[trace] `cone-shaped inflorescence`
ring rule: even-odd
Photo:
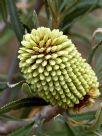
[[[53,105],[57,105],[61,107],[66,109],[69,107],[75,108],[79,108],[88,104],[94,102],[94,98],[98,97],[100,93],[98,89],[99,83],[97,82],[97,78],[94,72],[90,66],[90,65],[86,63],[86,60],[82,58],[80,53],[77,50],[75,46],[69,38],[57,29],[52,30],[52,32],[49,28],[41,27],[36,30],[37,29],[33,29],[30,34],[25,34],[21,43],[22,45],[19,50],[19,54],[18,59],[19,57],[20,61],[19,65],[26,81],[31,87],[32,91],[33,91],[37,92],[39,96],[40,96]]]

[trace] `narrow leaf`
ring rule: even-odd
[[[33,12],[33,16],[34,28],[37,28],[39,25],[39,23],[37,15],[35,9]]]
[[[33,106],[44,106],[50,104],[48,103],[41,98],[37,97],[34,98],[29,98],[19,99],[15,101],[13,101],[0,108],[0,114],[2,114],[10,111],[11,110],[20,109],[21,108]]]
[[[99,128],[102,123],[102,104],[101,102],[100,107],[97,111],[96,114],[96,118],[94,122],[88,127],[85,129],[88,131],[96,131],[98,128],[99,130]]]
[[[23,127],[19,129],[18,129],[7,136],[29,136],[31,132],[32,128],[32,127],[34,124],[34,122],[33,122],[29,124],[24,127]]]
[[[97,46],[93,49],[91,51],[88,57],[87,63],[88,62],[90,64],[91,64],[93,59],[94,55],[96,52],[99,46],[100,45],[102,44],[98,44],[98,46]]]
[[[0,116],[0,120],[4,120],[2,121],[6,120],[5,121],[11,120],[9,121],[14,120],[12,121],[16,120],[20,120],[16,118],[8,115],[3,115],[5,114],[1,115]]]
[[[22,86],[21,90],[27,94],[29,97],[32,93],[32,92],[28,84],[27,83],[23,83]]]
[[[76,136],[75,132],[73,130],[70,125],[67,124],[68,134],[71,136]]]
[[[44,124],[42,124],[44,125],[40,127],[42,128],[39,127],[35,134],[37,135],[35,136],[75,136],[71,129],[67,126],[63,118],[61,117],[60,116],[60,115],[56,117],[48,122]]]
[[[6,0],[9,12],[12,26],[14,30],[16,35],[19,42],[21,42],[21,41],[23,37],[23,32],[24,34],[23,30],[23,27],[21,23],[18,15],[16,6],[15,1],[16,0]]]
[[[98,33],[102,33],[102,28],[99,28],[95,30],[92,36],[92,50],[89,55],[88,59],[88,63],[91,64],[94,56],[98,48],[98,47],[102,45],[102,41],[98,42],[100,43],[94,44],[96,43],[95,38],[97,34]]]
[[[73,3],[71,4],[70,5],[67,1],[65,6],[66,7],[62,8],[66,10],[63,12],[64,16],[62,19],[62,21],[60,23],[60,29],[65,31],[64,32],[64,33],[68,33],[69,31],[70,26],[71,28],[72,23],[76,21],[78,18],[79,17],[94,10],[95,9],[102,7],[102,1],[95,0],[91,0],[90,1],[88,0],[87,0],[83,1],[85,0],[80,0],[74,1],[70,0],[72,1],[69,3]],[[74,4],[75,3],[77,4]]]
[[[46,15],[48,20],[48,25],[50,28],[51,24],[51,19],[50,12],[48,4],[48,1],[46,0],[44,0],[45,6]]]
[[[70,117],[76,120],[92,120],[95,116],[96,111],[90,111],[92,112],[87,112],[79,114],[75,115],[77,114],[72,114],[70,115],[69,113],[69,117]]]
[[[7,20],[7,12],[6,1],[4,0],[0,0],[0,12],[2,15],[4,21],[6,22]]]

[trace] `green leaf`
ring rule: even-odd
[[[78,135],[83,136],[87,136],[85,135],[90,136],[95,136],[93,131],[88,132],[87,130],[86,132],[85,126],[87,125],[77,124],[76,126],[74,122],[71,124],[66,115],[64,115],[64,119],[67,125],[69,130],[76,136],[80,136]],[[84,121],[84,120],[85,119],[81,120]],[[76,116],[77,116],[77,115],[76,114]],[[68,115],[68,117],[69,117],[69,116]],[[89,122],[88,121],[88,123],[89,123]]]
[[[95,117],[95,121],[91,124],[89,124],[91,125],[86,128],[87,131],[95,131],[99,129],[102,123],[102,103],[101,103],[99,108],[96,113]]]
[[[88,62],[90,64],[91,64],[93,59],[94,55],[98,48],[98,46],[96,46],[90,53],[88,57],[87,63]],[[100,43],[100,45],[101,45],[101,44]]]
[[[102,7],[102,2],[101,0],[97,1],[99,0],[89,0],[91,1],[87,0],[83,1],[85,0],[78,0],[74,1],[72,0],[68,0],[70,1],[70,5],[68,1],[65,2],[67,3],[63,6],[63,9],[66,9],[64,10],[63,11],[62,15],[63,15],[60,22],[60,28],[62,31],[63,29],[66,34],[68,32],[70,27],[71,27],[72,23],[74,23],[78,17],[79,17],[85,14],[90,12],[95,9]]]
[[[28,33],[30,33],[32,29],[40,27],[39,26],[39,22],[37,14],[35,10],[33,12],[30,8],[29,11],[24,13],[21,13],[20,18],[22,22],[23,26]],[[30,21],[29,22],[29,20],[30,20]]]
[[[19,129],[18,129],[7,136],[30,136],[31,135],[32,127],[34,124],[34,122],[33,122],[29,124],[24,127],[23,127]]]
[[[96,40],[95,39],[98,33],[102,33],[102,29],[100,28],[99,28],[95,30],[92,36],[92,46],[93,46],[92,50],[89,55],[88,59],[88,63],[91,64],[94,56],[99,46],[100,47],[102,44],[102,40],[98,43],[95,45]]]
[[[21,42],[21,39],[22,41],[24,30],[23,32],[24,29],[21,23],[18,15],[17,10],[15,3],[15,1],[13,0],[6,0],[9,12],[12,26],[17,37],[19,42]]]
[[[83,126],[81,126],[75,127],[71,126],[72,131],[75,133],[75,136],[98,136],[93,132],[87,132]],[[69,136],[71,136],[70,134]]]
[[[11,102],[0,108],[0,114],[2,114],[10,111],[11,110],[20,109],[21,108],[33,106],[44,106],[50,104],[48,103],[41,98],[37,97],[33,97],[35,98],[29,98],[19,99]]]
[[[50,17],[52,17],[52,29],[53,27],[53,26],[58,27],[59,27],[59,29],[63,30],[65,34],[69,33],[69,29],[71,28],[73,23],[78,20],[80,16],[84,15],[89,13],[95,9],[102,7],[102,0],[89,0],[91,1],[87,0],[63,0],[63,2],[60,0],[45,0],[45,5],[46,13],[49,21]]]
[[[35,9],[33,12],[33,16],[34,28],[38,28],[39,27],[39,23],[37,15]]]
[[[21,21],[23,25],[23,26],[28,33],[30,33],[33,28],[34,28],[34,24],[35,18],[33,16],[33,11],[30,9],[29,11],[25,13],[21,13],[20,16]],[[30,21],[29,22],[29,20],[30,20]]]
[[[3,115],[5,114],[1,115],[0,116],[0,120],[4,120],[2,121],[7,120],[5,121],[9,120],[11,121],[12,120],[19,120],[17,118],[7,115]]]
[[[7,20],[7,12],[6,1],[4,0],[0,0],[0,12],[2,15],[4,21],[6,22]]]
[[[92,112],[87,112],[79,114],[75,115],[77,114],[69,114],[69,118],[70,117],[76,120],[92,120],[95,116],[96,111],[90,111]]]
[[[96,74],[98,78],[98,80],[101,84],[102,78],[102,46],[100,46],[97,50],[95,56],[96,59],[94,60],[96,60],[95,63],[94,69],[95,69]]]
[[[70,125],[67,125],[68,133],[70,136],[76,136],[75,132],[73,130],[73,128],[72,130]]]
[[[27,94],[29,97],[32,93],[32,92],[28,84],[27,83],[23,83],[22,86],[21,90]]]
[[[1,47],[4,47],[4,44],[7,49],[6,45],[7,46],[8,45],[8,41],[13,37],[14,37],[14,32],[12,30],[10,25],[7,25],[4,31],[0,33],[0,47],[2,49]],[[3,50],[0,50],[0,54],[1,52]],[[6,52],[6,51],[5,50],[5,52]]]
[[[49,22],[48,23],[49,26],[50,21],[49,14],[51,17],[51,27],[52,29],[57,28],[58,28],[59,24],[59,1],[57,0],[46,0],[45,3],[45,7],[48,19]],[[48,6],[48,7],[47,8],[47,6]]]
[[[45,124],[40,128],[39,127],[36,133],[37,136],[75,136],[71,129],[67,127],[66,123],[64,121],[62,117],[61,119],[59,115],[58,117],[57,117],[54,119],[53,119],[49,122]]]
[[[51,27],[51,19],[50,12],[48,4],[48,1],[46,0],[44,0],[45,6],[46,15],[48,20],[48,27]]]

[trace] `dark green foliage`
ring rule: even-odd
[[[63,2],[60,0],[45,0],[45,3],[47,15],[47,16],[49,20],[49,11],[51,16],[52,16],[52,20],[57,21],[58,26],[56,26],[60,28],[59,29],[63,30],[66,35],[69,31],[69,30],[78,18],[79,17],[85,14],[87,14],[97,8],[102,7],[102,0],[89,0],[91,1],[87,0],[83,1],[84,0],[64,0]]]
[[[8,115],[2,114],[4,115],[0,115],[0,120],[5,121],[11,121],[9,120],[15,121],[20,120],[16,118]]]
[[[80,0],[75,0],[77,1],[72,1],[71,4],[68,5],[68,4],[65,5],[67,10],[65,11],[66,13],[60,26],[62,28],[66,31],[64,32],[68,32],[68,29],[70,28],[70,24],[71,26],[73,22],[74,21],[79,17],[87,13],[88,13],[97,8],[102,7],[102,1],[100,0],[101,1],[95,0],[89,0],[91,1],[85,0],[86,1]]]
[[[0,12],[4,21],[7,22],[7,9],[6,0],[0,0]]]
[[[90,52],[89,57],[87,61],[90,65],[92,62],[92,60],[96,51],[97,51],[98,47],[102,45],[102,40],[101,42],[97,44],[95,48]]]
[[[14,110],[26,107],[35,106],[44,106],[49,104],[46,102],[41,98],[34,97],[36,98],[25,98],[13,101],[0,108],[0,114],[2,114],[11,111],[9,110]]]
[[[38,128],[37,132],[36,133],[37,136],[98,136],[93,132],[89,132],[85,131],[84,126],[81,126],[83,125],[77,127],[77,126],[75,127],[74,125],[73,127],[70,125],[66,124],[66,122],[61,118],[63,117],[58,116],[60,117],[57,117],[49,122],[50,123],[45,124],[42,128]],[[47,127],[48,126],[50,127]]]
[[[76,114],[72,114],[70,115],[69,113],[69,117],[70,117],[74,119],[79,121],[82,120],[90,120],[94,119],[96,111],[93,111],[89,112],[77,114],[77,117]]]
[[[15,1],[10,0],[6,0],[9,12],[12,26],[14,30],[19,42],[22,40],[24,32],[24,29],[21,23],[18,15],[17,10],[15,3]]]

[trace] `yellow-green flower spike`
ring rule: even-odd
[[[77,50],[75,46],[69,38],[57,29],[51,30],[49,28],[41,27],[37,29],[33,29],[30,34],[25,34],[21,43],[22,45],[23,46],[19,48],[19,54],[18,58],[20,59],[19,67],[20,67],[26,81],[31,87],[33,93],[35,91],[40,96],[53,105],[57,105],[65,109],[70,108],[68,107],[75,109],[75,108],[79,109],[80,107],[85,106],[89,104],[94,102],[94,99],[100,95],[98,88],[99,86],[96,75],[92,69],[89,64],[87,64],[86,60],[82,58],[80,53]]]

